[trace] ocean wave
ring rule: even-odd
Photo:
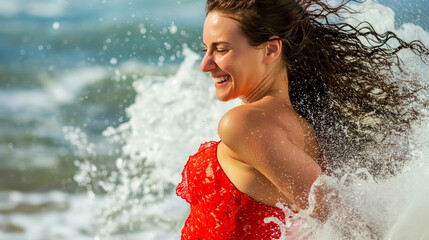
[[[16,16],[21,14],[26,15],[38,17],[50,18],[59,17],[63,16],[66,11],[67,1],[61,0],[49,0],[39,1],[17,0],[2,0],[0,3],[0,16],[7,17],[11,17]]]

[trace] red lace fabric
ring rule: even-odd
[[[201,145],[197,153],[190,157],[182,173],[182,182],[176,187],[176,194],[186,200],[191,206],[190,214],[186,221],[182,231],[182,235],[181,239],[204,240],[217,239],[215,240],[228,239],[262,240],[266,239],[279,238],[281,234],[279,226],[273,222],[265,223],[263,218],[270,217],[276,217],[284,223],[285,213],[279,208],[271,207],[256,201],[251,198],[237,189],[228,178],[220,166],[217,159],[217,147],[220,142],[209,142]]]

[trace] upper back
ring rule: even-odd
[[[221,120],[219,124],[219,135],[222,140],[229,133],[221,131],[227,130],[229,129],[222,126],[226,124],[231,124],[235,126],[242,126],[243,131],[253,131],[250,129],[256,129],[255,134],[261,132],[274,134],[275,132],[279,131],[283,132],[285,137],[296,146],[300,149],[304,151],[315,160],[321,158],[321,152],[318,145],[316,135],[312,126],[309,122],[295,111],[292,106],[270,98],[269,100],[256,102],[251,104],[241,105],[227,112]]]
[[[274,206],[277,202],[281,202],[291,207],[297,203],[302,209],[307,201],[296,199],[305,199],[309,189],[323,167],[322,155],[319,149],[313,128],[307,121],[296,113],[291,106],[274,99],[267,100],[239,106],[227,112],[221,120],[218,129],[221,142],[218,152],[218,161],[226,174],[237,188],[254,199],[267,205]]]

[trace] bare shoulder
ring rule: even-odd
[[[219,130],[239,130],[234,127],[240,127],[240,129],[247,126],[251,124],[253,125],[263,118],[266,116],[266,112],[262,109],[257,108],[249,106],[240,105],[228,111],[221,119],[219,123]]]
[[[312,184],[321,172],[321,168],[314,159],[318,156],[309,142],[308,133],[310,131],[311,125],[306,121],[301,119],[293,110],[289,109],[276,108],[265,105],[242,105],[227,112],[219,123],[218,132],[226,151],[235,159],[245,163],[254,168],[280,190],[285,197],[301,208],[305,208],[307,203],[307,194]]]
[[[218,134],[223,143],[231,150],[240,155],[240,152],[247,151],[254,149],[263,148],[267,149],[280,144],[284,147],[290,146],[294,148],[297,147],[303,150],[310,156],[316,159],[320,154],[315,134],[312,125],[305,119],[300,116],[293,110],[285,110],[281,109],[277,111],[266,107],[247,105],[241,105],[227,112],[220,121],[218,127]]]
[[[219,136],[224,144],[233,150],[238,149],[242,146],[248,147],[253,142],[252,140],[261,136],[269,136],[271,132],[275,130],[275,126],[276,124],[269,112],[265,109],[257,107],[245,105],[241,105],[232,109],[225,114],[219,122],[218,129]]]

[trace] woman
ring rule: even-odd
[[[379,35],[369,26],[357,29],[347,24],[334,24],[329,22],[328,16],[346,8],[346,2],[332,9],[321,1],[302,1],[298,4],[293,0],[208,0],[203,39],[206,53],[201,63],[201,70],[212,75],[216,89],[216,97],[223,102],[240,97],[242,104],[226,113],[220,121],[218,127],[220,142],[210,142],[202,145],[197,154],[191,156],[183,172],[183,179],[177,188],[177,194],[191,203],[191,212],[182,231],[182,239],[272,239],[281,235],[279,226],[263,219],[274,216],[285,222],[284,212],[275,205],[281,203],[295,212],[309,207],[308,199],[311,188],[316,179],[327,170],[324,159],[337,159],[327,165],[332,169],[340,165],[342,159],[347,159],[359,149],[377,141],[377,131],[369,132],[374,123],[363,123],[355,120],[376,113],[379,120],[376,125],[383,127],[393,121],[397,130],[406,130],[410,122],[418,118],[417,114],[406,119],[400,118],[410,97],[398,93],[394,85],[383,80],[387,75],[382,72],[392,66],[391,60],[399,49],[410,48],[422,57],[429,52],[420,42],[405,43],[393,34]],[[369,35],[378,39],[380,45],[373,47],[362,44],[359,37]],[[320,199],[312,213],[317,219],[327,217]],[[383,47],[390,38],[397,39],[401,44],[396,48]],[[315,198],[322,199],[325,193],[321,192]],[[375,169],[381,166],[368,164],[370,168]],[[340,148],[341,158],[337,154]]]

